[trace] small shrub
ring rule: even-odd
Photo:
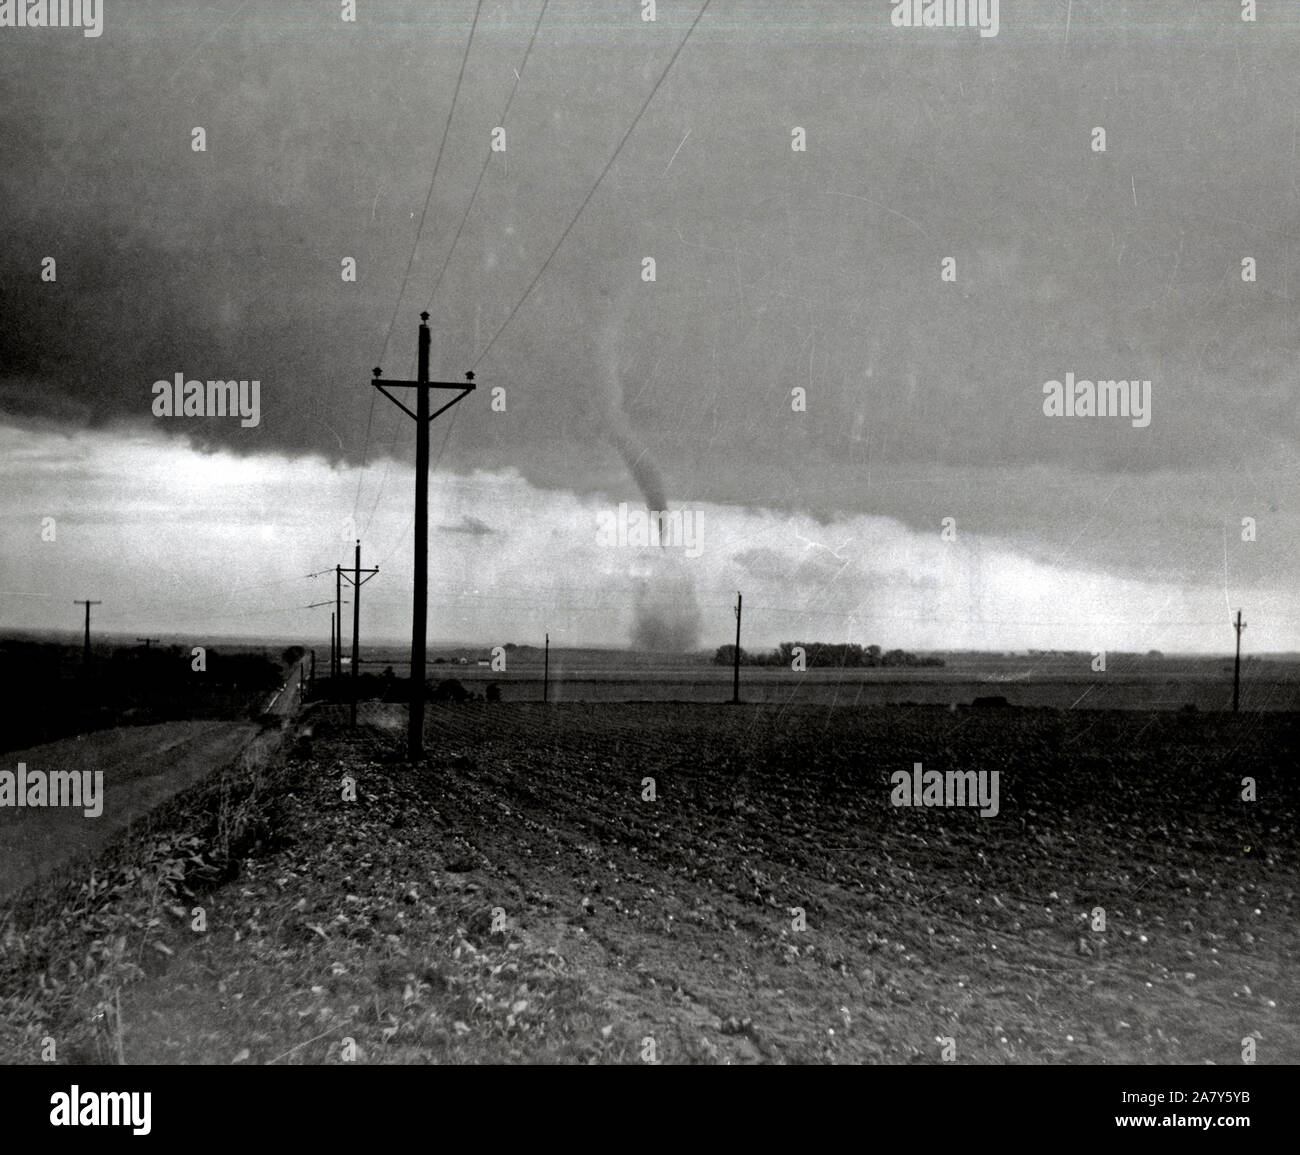
[[[457,679],[445,679],[430,687],[428,696],[430,700],[442,702],[464,702],[472,699],[475,695],[470,691]]]

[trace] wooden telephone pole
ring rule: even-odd
[[[339,599],[336,611],[331,613],[331,632],[330,675],[331,679],[341,678],[341,660],[342,652],[341,633],[342,627],[341,606],[351,603],[346,599]],[[341,576],[341,567],[337,567],[340,571]]]
[[[416,460],[414,525],[415,533],[411,660],[410,665],[410,700],[408,724],[408,759],[413,762],[423,759],[424,749],[423,742],[427,628],[429,427],[433,420],[475,389],[473,372],[466,372],[466,382],[429,381],[429,352],[431,340],[427,312],[422,312],[418,335],[417,379],[413,381],[381,381],[382,368],[374,368],[372,385],[416,421]],[[430,413],[430,389],[458,390],[459,394],[435,411]],[[414,412],[389,391],[388,387],[416,389],[416,408]]]
[[[100,605],[103,601],[74,600],[74,604],[81,604],[85,606],[85,623],[83,657],[84,664],[89,665],[91,659],[90,638],[90,609],[92,605]]]
[[[544,703],[548,700],[549,678],[549,633],[545,634],[544,663],[544,676],[543,699]]]
[[[335,647],[332,653],[332,678],[341,678],[341,658],[342,654],[341,643],[342,618],[341,613],[342,602],[341,595],[342,573],[341,566],[336,565],[336,605],[334,618],[336,623],[335,631],[336,641]]]
[[[336,640],[336,614],[331,612],[330,637],[329,675],[331,679],[335,676]],[[315,669],[315,651],[312,649],[312,664],[310,684],[311,692],[314,692]],[[304,608],[311,609],[326,605],[333,605],[333,601],[328,600],[310,604]]]
[[[333,676],[334,666],[335,628],[334,615],[332,612],[330,630],[330,675]],[[311,681],[311,687],[314,692],[315,668],[315,649],[310,652],[312,656]],[[330,600],[308,604],[305,608],[311,609],[334,603]]]
[[[1241,619],[1241,613],[1239,609],[1234,627],[1236,632],[1236,655],[1234,669],[1233,713],[1238,712],[1239,702],[1240,665],[1241,633],[1247,626]]]
[[[734,611],[736,619],[736,636],[733,672],[733,704],[739,704],[739,684],[741,625],[741,616],[743,600],[742,596],[738,591],[736,607]]]
[[[355,544],[355,557],[353,574],[341,570],[342,577],[351,583],[354,589],[353,610],[351,699],[350,720],[353,727],[357,724],[358,679],[359,673],[359,607],[361,586],[379,573],[378,567],[362,570],[360,563],[361,549],[359,539]],[[368,575],[363,578],[362,573]]]

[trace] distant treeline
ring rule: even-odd
[[[796,668],[799,655],[796,651],[802,651],[804,668],[936,667],[943,667],[943,660],[934,656],[921,656],[899,649],[882,652],[881,646],[844,643],[796,642],[782,642],[775,650],[753,653],[740,649],[740,664],[744,666],[766,666]],[[736,653],[735,645],[725,645],[718,648],[713,659],[714,664],[728,666],[734,665]]]

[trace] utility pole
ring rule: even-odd
[[[331,614],[331,640],[330,663],[330,676],[331,680],[341,678],[341,658],[342,654],[341,643],[341,605],[339,611]],[[349,604],[348,600],[342,600],[341,604]]]
[[[329,669],[329,676],[333,684],[337,686],[337,679],[341,679],[341,661],[342,653],[341,630],[341,611],[337,613],[331,612],[331,643]],[[348,600],[342,600],[341,604],[349,604]]]
[[[422,312],[418,335],[417,381],[380,381],[382,369],[374,368],[372,385],[416,421],[416,459],[414,527],[415,532],[411,662],[410,667],[410,700],[408,724],[408,759],[413,762],[424,758],[423,733],[427,631],[429,427],[433,420],[475,389],[473,372],[466,372],[466,382],[429,381],[429,353],[431,338],[427,322],[430,314]],[[459,394],[431,414],[430,389],[458,390]],[[388,391],[388,387],[416,389],[416,408],[414,412]]]
[[[1234,679],[1233,712],[1238,712],[1239,702],[1240,664],[1241,634],[1247,625],[1241,620],[1241,612],[1239,609],[1234,627],[1236,632],[1236,656],[1234,668]]]
[[[341,635],[342,623],[341,608],[342,604],[341,593],[341,567],[336,564],[336,607],[335,616],[337,624],[337,634],[338,638],[337,645],[334,655],[334,667],[332,675],[335,679],[341,677]]]
[[[314,695],[314,686],[316,662],[316,652],[313,648],[310,652],[310,671],[308,681],[308,696]]]
[[[347,571],[336,565],[336,587],[335,612],[331,616],[331,642],[330,675],[331,679],[342,679],[342,605],[350,604],[348,599],[341,599],[341,586],[343,579],[347,578]]]
[[[736,619],[736,636],[733,672],[733,704],[739,704],[740,641],[741,637],[741,616],[743,597],[738,591],[736,607],[734,611]]]
[[[90,638],[90,609],[92,605],[100,605],[103,601],[74,600],[74,604],[81,604],[85,606],[85,624],[83,658],[84,664],[89,665],[91,659]]]
[[[549,675],[549,635],[548,632],[545,636],[544,663],[544,681],[543,700],[545,703],[548,699]]]
[[[330,677],[333,678],[335,670],[335,657],[336,627],[335,614],[331,613],[330,634]],[[311,652],[311,669],[309,683],[309,692],[314,694],[315,669],[316,661],[314,648]],[[310,609],[332,604],[329,600],[308,604],[305,609]]]
[[[359,539],[355,545],[354,573],[350,575],[343,571],[342,576],[354,586],[353,607],[352,660],[351,693],[351,725],[355,727],[357,722],[358,679],[359,671],[359,617],[360,587],[379,573],[378,566],[363,571],[360,564],[361,550]],[[367,575],[365,579],[361,576],[363,572]]]

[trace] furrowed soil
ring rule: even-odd
[[[271,727],[278,728],[299,706],[298,669],[295,665],[282,689],[266,696],[266,723],[250,720],[179,720],[147,725],[107,728],[4,754],[4,768],[12,771],[21,764],[30,772],[103,772],[102,814],[87,821],[83,809],[56,807],[0,809],[0,902],[36,880],[61,877],[72,865],[89,859],[165,800],[241,756],[263,758],[267,743],[256,740]]]
[[[4,978],[21,993],[0,1007],[0,1058],[35,1062],[42,1036],[68,1040],[60,1059],[115,1058],[129,1063],[728,1062],[939,1063],[946,1045],[965,1063],[1240,1063],[1244,1038],[1254,1038],[1259,1063],[1299,1062],[1296,716],[752,705],[483,703],[429,708],[427,766],[404,763],[404,708],[367,704],[355,732],[341,707],[311,707],[290,756],[269,770],[258,797],[274,810],[273,831],[243,852],[234,878],[177,882],[159,917],[137,920],[119,952],[139,965],[88,1024],[85,1000],[44,995],[75,980],[58,951],[29,949]],[[999,771],[999,813],[892,806],[890,775],[920,761],[927,770]],[[167,837],[206,860],[181,808]],[[15,924],[5,933],[26,944],[41,928]],[[1256,801],[1242,801],[1243,778],[1254,779]]]
[[[115,835],[164,800],[237,756],[260,731],[254,722],[182,721],[145,726],[99,730],[5,755],[5,770],[24,765],[29,771],[102,772],[104,776],[103,813],[88,821],[82,809],[57,807],[0,809],[0,901],[38,878],[59,872],[70,861],[91,856]]]

